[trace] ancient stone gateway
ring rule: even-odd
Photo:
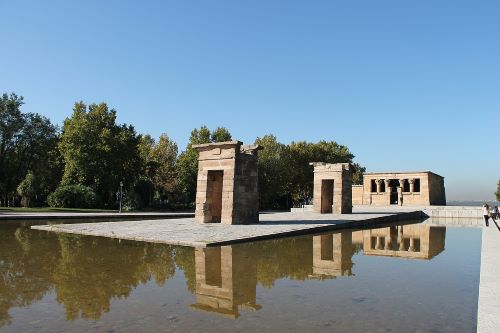
[[[197,223],[246,224],[259,222],[259,211],[257,151],[261,148],[256,145],[245,146],[239,141],[224,142],[196,145],[192,147],[199,151],[195,219]]]
[[[313,162],[309,164],[314,166],[314,179],[313,202],[313,210],[320,213],[332,213],[341,214],[352,213],[352,177],[349,163],[340,163],[332,164],[320,162]]]

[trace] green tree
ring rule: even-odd
[[[5,92],[0,100],[0,190],[5,203],[9,199],[14,189],[14,184],[18,185],[16,181],[12,176],[16,171],[15,159],[16,145],[20,130],[21,130],[24,124],[24,120],[20,110],[20,108],[23,103],[23,97],[12,93],[8,96]]]
[[[230,141],[232,138],[229,130],[223,127],[219,127],[215,130],[211,132],[206,126],[203,126],[198,129],[194,129],[191,133],[189,141],[185,151],[182,152],[179,157],[177,163],[177,173],[179,189],[183,197],[184,203],[189,204],[194,202],[196,193],[197,166],[198,166],[198,152],[192,148],[193,145],[206,143]]]
[[[24,207],[32,207],[35,202],[37,193],[37,189],[35,177],[31,171],[28,172],[22,182],[18,185],[17,189],[18,195],[22,197],[21,202]]]
[[[497,191],[495,192],[496,200],[499,201],[500,201],[500,179],[497,183]]]
[[[288,168],[286,159],[289,155],[287,146],[278,142],[274,135],[269,134],[255,140],[255,144],[262,146],[263,150],[259,151],[258,166],[259,170],[259,200],[261,209],[285,208],[287,200],[287,189],[290,185],[288,175],[290,171]]]
[[[154,145],[151,151],[151,160],[155,162],[156,168],[153,180],[154,186],[159,192],[161,196],[165,198],[172,195],[177,189],[176,164],[178,152],[177,144],[164,133],[160,137],[157,144]]]
[[[148,134],[140,136],[138,147],[141,163],[141,172],[138,180],[134,188],[134,191],[137,195],[140,201],[140,206],[145,207],[150,207],[152,206],[155,189],[153,182],[158,165],[152,158],[151,153],[156,141]]]
[[[66,208],[91,208],[95,206],[96,202],[96,196],[93,190],[89,187],[79,184],[74,185],[64,185],[60,186],[53,192],[48,196],[48,203],[51,207]]]
[[[229,130],[224,127],[218,127],[213,131],[211,132],[210,137],[210,142],[220,142],[231,141],[232,137],[229,131]]]
[[[257,139],[255,143],[265,147],[259,154],[259,182],[260,204],[262,209],[288,209],[292,203],[296,205],[309,202],[312,198],[313,184],[313,167],[308,164],[312,162],[341,163],[351,163],[353,170],[353,182],[357,184],[362,183],[362,175],[365,169],[358,164],[352,162],[354,156],[346,146],[341,145],[334,141],[322,141],[315,143],[303,141],[296,142],[286,145],[278,142],[275,136],[267,135]]]
[[[287,160],[290,171],[290,194],[295,204],[309,201],[312,199],[313,183],[313,168],[308,164],[312,162],[339,163],[352,163],[354,156],[345,145],[341,145],[334,141],[325,141],[323,140],[317,143],[311,143],[303,141],[297,142],[292,142],[289,146],[289,156]]]
[[[131,189],[137,179],[142,167],[139,149],[140,138],[136,133],[133,126],[124,124],[120,125],[116,124],[116,111],[107,107],[106,103],[92,104],[87,107],[83,102],[77,102],[75,106],[72,116],[64,121],[59,147],[64,161],[64,171],[62,185],[73,184],[81,184],[91,187],[99,197],[102,206],[111,206],[116,204],[115,193],[119,186],[120,181],[124,182],[126,188]]]
[[[34,113],[21,113],[20,107],[23,103],[23,98],[13,94],[4,94],[0,100],[0,195],[5,203],[9,198],[12,203],[12,197],[17,195],[16,186],[24,179],[29,169],[36,176],[40,192],[38,197],[42,200],[54,189],[61,176],[61,166],[58,162],[57,144],[58,140],[58,128],[52,124],[48,118]]]

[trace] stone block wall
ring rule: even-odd
[[[352,185],[352,201],[353,205],[362,205],[363,203],[363,185]]]
[[[313,210],[320,213],[332,213],[341,214],[352,213],[352,177],[349,163],[343,163],[331,164],[320,162],[309,163],[314,166],[314,177],[313,200]],[[325,200],[329,201],[325,206]],[[334,198],[330,198],[332,194]],[[331,208],[327,207],[331,204]]]
[[[258,178],[257,157],[258,146],[244,146],[238,141],[231,141],[217,143],[194,145],[193,148],[199,151],[195,219],[197,223],[245,224],[258,222],[259,218],[258,213],[259,206],[258,197]]]
[[[430,205],[446,205],[446,199],[444,183],[444,178],[438,175],[432,173],[430,174],[429,175],[429,197]]]

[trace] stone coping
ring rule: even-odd
[[[20,213],[12,212],[5,212],[7,213],[0,212],[0,221],[5,220],[47,220],[70,219],[96,219],[100,218],[113,219],[140,218],[173,218],[194,217],[194,213],[190,212],[186,213],[174,213],[168,212],[164,213],[152,212],[138,212],[116,213],[90,213],[68,212],[18,212]]]

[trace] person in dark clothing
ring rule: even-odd
[[[489,205],[485,203],[483,206],[483,215],[485,223],[488,228],[489,225],[489,213],[490,215],[489,209]]]

